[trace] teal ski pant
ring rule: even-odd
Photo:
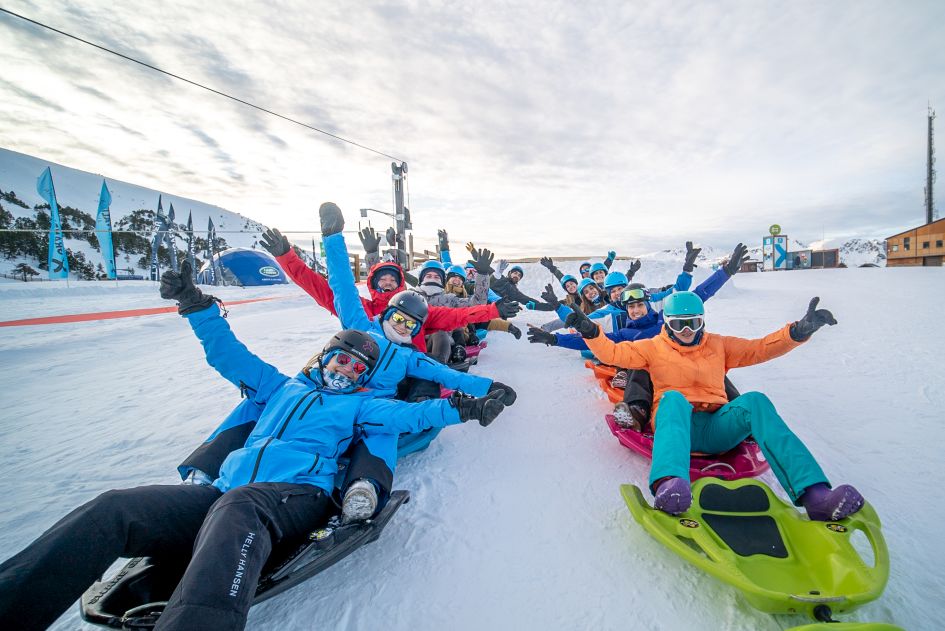
[[[756,441],[778,480],[795,504],[799,504],[799,498],[809,486],[819,483],[829,483],[821,468],[804,444],[787,426],[765,394],[757,392],[745,393],[714,412],[693,412],[693,407],[682,394],[676,391],[667,391],[660,400],[655,421],[656,431],[654,436],[653,459],[650,475],[650,488],[663,477],[678,477],[689,479],[690,452],[695,451],[710,454],[721,454],[733,448],[750,435]]]

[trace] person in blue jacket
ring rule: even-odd
[[[426,307],[421,294],[409,289],[393,296],[386,310],[373,318],[368,317],[355,284],[343,235],[344,219],[339,207],[331,202],[320,205],[319,213],[328,273],[328,283],[334,295],[334,306],[343,327],[364,330],[374,337],[381,349],[381,358],[377,370],[368,375],[364,386],[372,389],[377,397],[392,397],[397,395],[399,386],[407,376],[426,384],[431,383],[478,397],[498,391],[505,405],[513,404],[517,395],[511,387],[483,377],[457,372],[412,347],[411,340],[426,316]],[[389,491],[398,456],[398,437],[388,434],[364,437],[363,444],[371,456],[384,462],[376,462],[373,470],[381,473],[351,481],[344,495],[346,501],[345,518],[350,520],[370,517]],[[427,396],[439,396],[438,388]],[[437,430],[425,438],[431,440]]]
[[[381,366],[381,350],[372,335],[352,329],[338,333],[293,377],[283,374],[247,349],[233,334],[213,297],[204,295],[193,283],[190,263],[185,261],[180,272],[166,272],[161,279],[161,296],[175,301],[203,347],[207,362],[225,379],[245,389],[264,411],[243,445],[228,455],[211,485],[154,485],[109,491],[71,512],[20,552],[0,564],[0,629],[48,628],[119,557],[155,556],[169,566],[187,566],[157,623],[156,631],[191,629],[243,629],[261,573],[273,548],[296,547],[337,511],[331,497],[338,456],[356,435],[389,435],[451,425],[476,419],[485,427],[505,408],[499,392],[477,399],[458,396],[415,404],[378,398],[364,386]]]
[[[642,284],[632,283],[623,289],[617,301],[626,317],[621,327],[604,335],[615,342],[632,341],[656,337],[663,326],[663,312],[652,309],[650,292]],[[648,422],[652,398],[652,386],[647,371],[634,371],[618,370],[611,382],[612,387],[625,389],[624,400],[615,405],[614,415],[621,426],[639,430]],[[695,288],[694,293],[704,301],[714,296],[729,279],[737,273],[747,256],[747,247],[739,243],[726,263]],[[582,351],[588,351],[586,343],[579,334],[568,334],[554,333],[529,325],[527,336],[530,343],[539,343]],[[726,376],[725,383],[726,391],[730,398],[738,397],[738,391]],[[603,328],[608,318],[593,320]],[[616,306],[610,305],[604,309],[599,310],[587,316],[592,319],[595,314]],[[553,295],[541,294],[544,300],[552,302]],[[693,265],[692,261],[687,254],[686,266]],[[690,241],[687,249],[692,251]],[[683,271],[691,278],[691,273]]]

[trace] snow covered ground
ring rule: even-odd
[[[487,429],[473,424],[446,429],[430,449],[402,460],[394,485],[413,494],[377,542],[301,586],[252,610],[248,627],[268,630],[337,629],[723,629],[774,630],[805,623],[800,616],[769,616],[752,610],[733,590],[683,562],[650,538],[631,518],[617,490],[621,483],[645,484],[648,463],[618,445],[601,418],[611,408],[576,354],[493,333],[475,371],[514,386],[520,399]],[[942,628],[938,606],[945,589],[945,548],[939,528],[945,517],[941,477],[944,438],[945,372],[942,368],[943,270],[881,268],[739,275],[707,305],[711,331],[757,337],[800,317],[814,294],[838,317],[839,325],[821,330],[809,344],[768,364],[730,373],[742,391],[764,390],[836,482],[853,482],[879,511],[892,558],[890,582],[882,598],[843,619],[893,622],[909,630]],[[0,402],[0,558],[10,557],[73,507],[112,487],[177,482],[175,466],[239,400],[239,394],[208,367],[189,327],[174,314],[72,324],[0,328],[0,356],[6,377]],[[276,295],[281,299],[231,307],[230,325],[250,348],[288,373],[295,373],[339,325],[294,286],[253,289],[220,288],[224,300]],[[152,283],[62,283],[0,284],[0,319],[166,305]],[[646,264],[641,275],[652,285],[669,282],[679,266]],[[523,288],[534,297],[551,276],[537,265],[527,265]],[[60,630],[83,628],[75,607],[53,627]],[[543,322],[549,315],[530,312],[517,322]]]

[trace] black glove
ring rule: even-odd
[[[546,285],[545,290],[541,293],[540,297],[547,303],[553,306],[554,309],[556,309],[560,306],[560,302],[553,291],[553,287],[550,283]]]
[[[629,271],[628,269],[627,276],[628,280],[632,280],[632,279],[636,272],[640,269],[642,265],[640,260],[635,260],[630,266]]]
[[[661,293],[667,291],[671,289],[676,285],[674,284],[669,284],[659,287],[657,291]]]
[[[552,259],[548,257],[541,257],[539,261],[540,265],[546,268],[550,271],[554,269],[554,264]]]
[[[470,420],[478,420],[481,426],[486,427],[504,410],[505,406],[501,400],[506,392],[498,390],[481,398],[476,398],[465,396],[458,392],[454,392],[450,397],[450,403],[457,411],[462,422],[466,422]]]
[[[514,336],[516,340],[521,339],[522,333],[520,329],[513,324],[509,324],[508,332]]]
[[[738,243],[728,261],[723,268],[730,277],[735,275],[739,270],[744,261],[748,258],[747,251],[747,247],[741,243]]]
[[[575,328],[579,335],[585,339],[592,339],[597,337],[600,333],[600,327],[589,319],[580,309],[572,306],[572,313],[568,315],[565,321],[565,326]]]
[[[385,235],[386,239],[389,246],[396,246],[396,233],[395,228],[391,227],[387,229]]]
[[[344,219],[340,208],[335,204],[331,202],[326,202],[321,205],[319,209],[322,236],[328,236],[342,232],[344,225]]]
[[[495,303],[500,317],[503,319],[508,319],[514,317],[521,309],[519,302],[502,299]]]
[[[185,260],[181,266],[180,272],[168,271],[162,275],[160,285],[160,294],[162,298],[176,300],[178,304],[178,312],[182,316],[209,308],[217,299],[212,296],[206,296],[194,285],[192,267],[189,260]]]
[[[530,343],[543,343],[549,346],[553,346],[557,345],[557,336],[553,333],[547,332],[540,328],[530,324],[527,333],[527,338]]]
[[[489,388],[487,394],[491,395],[498,392],[502,393],[498,398],[505,406],[509,406],[513,404],[517,398],[516,392],[509,386],[497,381],[493,381]]]
[[[691,273],[696,265],[695,262],[697,257],[701,252],[701,248],[693,248],[693,245],[691,241],[686,241],[686,247],[687,251],[683,269],[686,273]]]
[[[474,249],[472,252],[472,259],[468,262],[472,263],[476,271],[482,274],[488,275],[493,273],[494,271],[491,265],[495,255],[488,249],[484,248],[479,250]]]
[[[446,230],[440,229],[438,232],[438,243],[440,251],[448,251],[449,247],[448,236]]]
[[[359,232],[359,238],[366,253],[372,254],[377,252],[381,241],[381,237],[377,236],[375,230],[371,227],[366,227]]]
[[[838,323],[831,312],[825,309],[816,309],[820,297],[815,297],[810,301],[808,309],[803,318],[791,325],[790,331],[790,335],[793,340],[799,342],[805,341],[815,332],[825,325],[835,325]]]
[[[261,238],[261,244],[263,248],[275,257],[281,256],[287,253],[290,249],[289,240],[276,229],[267,229]]]

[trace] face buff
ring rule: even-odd
[[[402,335],[394,329],[392,324],[389,320],[383,320],[382,325],[385,337],[394,342],[400,344],[406,344],[411,343],[412,337],[409,333]]]
[[[329,389],[341,392],[351,392],[357,388],[357,384],[348,377],[342,374],[329,370],[326,366],[322,370],[322,376],[324,384]]]

